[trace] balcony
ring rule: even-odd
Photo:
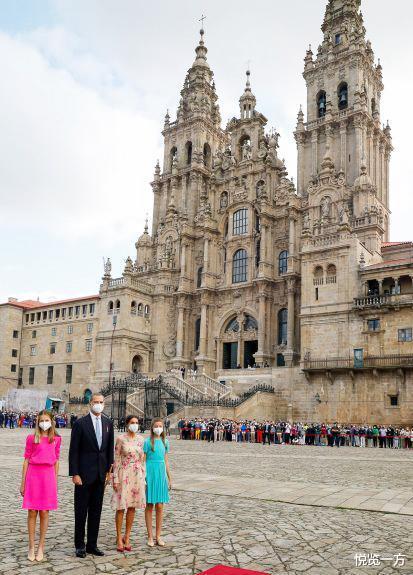
[[[407,293],[405,294],[396,294],[376,295],[372,295],[358,298],[354,298],[353,308],[358,310],[371,309],[375,309],[385,307],[396,307],[409,305],[413,305],[413,293]]]
[[[309,359],[304,361],[303,371],[308,372],[350,370],[355,371],[381,369],[394,369],[409,368],[413,369],[413,354],[407,355],[393,354],[389,355],[370,356],[366,355],[356,363],[354,357],[342,357],[319,359]]]

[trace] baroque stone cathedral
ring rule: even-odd
[[[310,47],[305,54],[303,75],[307,88],[306,115],[299,109],[294,135],[298,149],[296,186],[279,155],[279,134],[266,128],[267,118],[258,110],[247,70],[246,86],[239,100],[239,113],[223,130],[212,69],[208,62],[203,29],[194,61],[186,74],[175,119],[167,113],[163,127],[164,151],[162,167],[157,163],[153,180],[153,213],[151,234],[147,226],[136,244],[136,259],[127,258],[122,278],[111,278],[111,263],[107,261],[99,295],[99,323],[90,370],[90,383],[97,386],[107,380],[108,373],[122,377],[133,371],[157,373],[180,367],[195,369],[218,382],[230,383],[238,394],[262,380],[276,387],[280,417],[309,417],[327,420],[400,422],[412,420],[413,320],[413,248],[411,242],[389,242],[389,161],[392,147],[390,126],[381,123],[382,67],[375,60],[360,10],[361,0],[328,0],[322,27],[323,39],[315,54]]]

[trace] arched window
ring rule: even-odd
[[[200,288],[202,284],[202,278],[203,268],[202,266],[198,268],[197,273],[197,288]]]
[[[143,304],[141,303],[139,303],[137,307],[137,310],[138,316],[142,316],[143,314]]]
[[[288,250],[284,250],[280,252],[279,257],[279,263],[278,268],[280,276],[282,274],[283,274],[287,273],[288,267]]]
[[[248,211],[245,207],[234,212],[233,217],[233,235],[237,235],[246,234],[248,230]]]
[[[149,317],[150,311],[150,306],[146,304],[144,308],[144,311],[145,317]]]
[[[187,165],[190,165],[192,160],[192,142],[190,141],[189,140],[186,144],[186,161]]]
[[[324,91],[320,91],[317,97],[317,107],[318,117],[320,118],[325,116],[326,110],[326,92]]]
[[[200,332],[201,322],[201,318],[197,318],[195,322],[195,351],[199,350],[200,340]]]
[[[278,345],[288,344],[287,343],[287,334],[288,314],[288,310],[285,308],[278,311]]]
[[[87,404],[90,402],[92,395],[92,391],[88,388],[84,390],[83,399],[84,403]]]
[[[131,313],[132,315],[136,315],[137,311],[136,301],[132,301],[131,304]]]
[[[258,324],[255,318],[249,315],[246,315],[245,318],[243,326],[244,330],[245,331],[258,330]]]
[[[339,85],[338,90],[338,108],[341,110],[346,109],[348,106],[348,88],[347,83],[344,82]]]
[[[230,333],[232,332],[237,333],[239,330],[239,323],[236,317],[233,317],[228,323],[225,329],[225,332]]]
[[[203,149],[203,162],[205,167],[210,167],[211,163],[211,149],[209,144],[207,143],[205,143]]]
[[[336,283],[336,266],[333,264],[329,264],[327,268],[326,281],[327,284],[331,284]]]
[[[115,305],[116,309],[116,313],[119,313],[120,307],[120,300],[116,300],[116,304]]]
[[[248,259],[246,250],[242,249],[236,251],[233,258],[232,279],[232,283],[238,283],[247,281],[247,265]]]
[[[108,314],[113,314],[113,310],[114,306],[113,301],[109,301],[108,304]]]
[[[173,162],[176,158],[177,160],[177,147],[175,146],[171,148],[170,155],[170,170],[172,167]]]
[[[371,113],[374,114],[376,110],[376,102],[375,98],[372,98],[371,103]]]
[[[313,283],[315,285],[321,285],[324,283],[323,279],[324,275],[324,271],[322,266],[316,266],[314,270],[314,274]]]

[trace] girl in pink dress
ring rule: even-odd
[[[44,547],[49,518],[49,510],[54,510],[58,508],[57,497],[57,486],[58,464],[61,442],[61,437],[56,433],[54,419],[51,412],[44,410],[38,413],[34,434],[27,436],[25,449],[20,492],[23,497],[22,509],[28,509],[28,523],[29,545],[28,560],[33,561],[42,561],[44,557]],[[35,538],[36,520],[38,512],[40,519],[40,533],[38,549],[35,554]]]

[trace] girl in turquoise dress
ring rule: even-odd
[[[168,460],[169,442],[166,438],[162,419],[153,419],[151,426],[150,437],[146,438],[144,444],[144,449],[146,468],[146,499],[145,518],[148,536],[148,545],[152,547],[155,545],[153,538],[152,524],[153,510],[155,504],[156,516],[156,543],[160,546],[166,546],[161,536],[164,503],[169,503],[169,491],[171,488],[171,479]]]

